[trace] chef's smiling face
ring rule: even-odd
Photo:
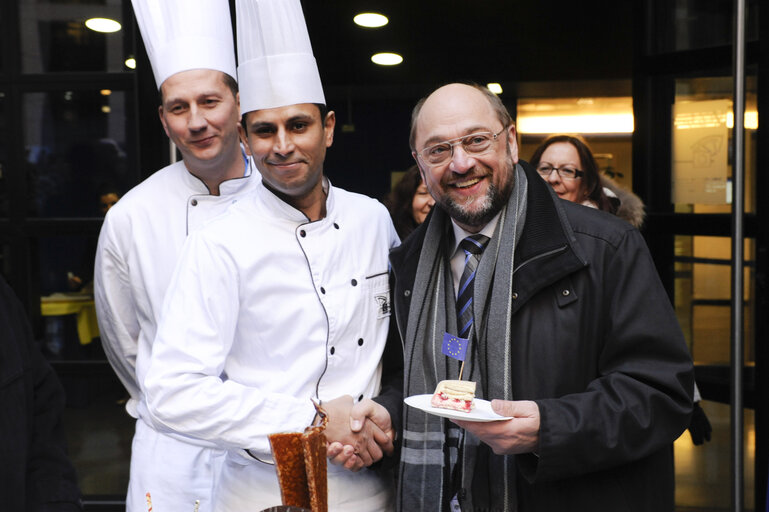
[[[197,69],[176,73],[165,80],[161,86],[162,104],[159,108],[159,116],[166,133],[179,149],[189,169],[194,172],[206,169],[220,169],[229,160],[234,152],[239,153],[238,122],[240,118],[237,96],[228,85],[226,75],[219,71],[204,69]]]
[[[329,111],[322,120],[319,106],[307,103],[249,112],[244,116],[245,131],[241,126],[240,133],[248,154],[252,156],[266,186],[292,205],[322,193],[322,183],[323,165],[326,149],[332,145],[335,122],[335,114]]]
[[[486,97],[475,88],[461,84],[451,84],[435,91],[423,104],[416,123],[416,136],[414,140],[414,156],[420,168],[425,184],[433,197],[461,227],[471,232],[477,232],[491,220],[506,202],[513,184],[514,166],[518,159],[517,145],[514,127],[504,128]],[[418,152],[437,144],[480,132],[499,133],[498,137],[485,152],[478,154],[468,153],[460,142],[454,145],[452,157],[439,164],[429,164]]]

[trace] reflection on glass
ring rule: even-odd
[[[93,264],[96,250],[97,236],[52,236],[39,238],[33,249],[37,254],[39,286],[41,301],[41,312],[44,325],[44,351],[51,360],[82,360],[105,359],[100,346],[100,335],[95,313],[93,295]]]
[[[731,286],[730,266],[731,262],[731,241],[729,237],[675,236],[675,307],[678,319],[686,338],[696,364],[707,365],[728,365],[730,360],[731,318],[730,308]],[[753,363],[755,356],[755,346],[753,329],[755,312],[755,244],[753,239],[746,239],[744,249],[745,258],[744,281],[744,331],[746,362]]]
[[[7,218],[9,214],[8,207],[8,183],[7,176],[8,170],[7,166],[8,158],[8,153],[7,140],[9,139],[6,106],[6,96],[4,92],[0,90],[0,218]]]
[[[672,164],[671,200],[677,212],[698,213],[727,213],[731,212],[732,190],[732,179],[731,140],[734,123],[732,103],[732,80],[729,76],[676,79],[675,87],[676,93],[672,119]],[[746,80],[745,129],[745,212],[755,212],[756,189],[755,185],[757,159],[756,140],[758,124],[757,105],[757,81],[755,76],[747,76]]]
[[[4,39],[0,37],[0,74],[6,73],[4,58]],[[0,17],[0,34],[4,34],[7,32],[6,23],[4,17]]]
[[[4,240],[0,240],[0,277],[1,277],[8,281],[10,277],[10,247],[8,243]]]
[[[34,73],[84,71],[99,72],[114,72],[125,71],[124,62],[125,58],[123,41],[125,25],[122,15],[122,0],[86,0],[48,1],[19,1],[19,7],[22,68],[23,73]],[[85,27],[85,20],[95,17],[108,18],[121,24],[124,28],[113,33],[100,33]]]
[[[654,52],[661,53],[701,49],[732,44],[733,3],[720,0],[661,0],[654,3],[655,21],[654,19],[655,36],[653,40],[655,44]],[[758,12],[759,0],[746,0],[746,35],[748,41],[758,41]]]
[[[69,458],[73,461],[77,474],[79,487],[84,496],[109,496],[114,499],[124,499],[128,485],[131,444],[136,421],[127,414],[124,407],[125,392],[116,377],[111,374],[97,375],[60,375],[67,397],[67,406],[64,412],[63,423],[65,427]],[[184,506],[178,510],[188,510]]]
[[[704,400],[700,403],[713,428],[711,441],[698,446],[693,444],[689,432],[685,431],[675,443],[675,496],[676,510],[705,511],[731,511],[731,482],[730,465],[724,462],[729,458],[731,451],[730,405]],[[745,510],[763,510],[763,507],[755,509],[755,443],[756,439],[755,410],[744,408],[745,437],[744,442]]]
[[[129,175],[128,156],[133,150],[126,146],[126,94],[117,90],[105,95],[100,90],[44,92],[24,95],[26,172],[30,186],[30,216],[49,217],[100,217],[99,200],[105,189],[112,189],[120,195],[132,185]]]
[[[79,486],[84,495],[110,495],[117,499],[123,499],[127,487],[131,444],[135,421],[126,412],[124,407],[127,393],[114,374],[106,368],[108,364],[101,345],[93,298],[93,265],[97,240],[97,236],[49,236],[35,239],[31,246],[39,270],[37,274],[39,282],[43,353],[58,371],[58,362],[87,361],[91,365],[103,364],[106,371],[88,372],[59,372],[67,403],[64,418],[69,455],[76,468]],[[80,283],[73,282],[72,276],[80,277]]]

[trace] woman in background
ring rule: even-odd
[[[534,152],[530,162],[561,198],[612,213],[625,220],[637,228],[641,226],[645,217],[644,205],[640,198],[615,182],[610,178],[599,173],[598,166],[589,147],[583,139],[577,136],[560,134],[548,137]]]
[[[434,201],[423,182],[417,166],[413,164],[406,172],[384,201],[390,213],[396,230],[401,240],[405,239],[418,225],[422,223],[434,205]]]

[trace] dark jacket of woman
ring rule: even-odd
[[[81,510],[80,493],[77,486],[75,472],[66,454],[63,432],[60,421],[65,402],[63,390],[55,374],[34,343],[31,331],[21,304],[5,281],[0,279],[0,387],[0,497],[0,509],[17,512],[68,512]]]

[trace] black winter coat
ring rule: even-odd
[[[21,304],[5,281],[0,278],[0,496],[0,510],[18,512],[68,512],[81,510],[80,497],[74,469],[66,455],[60,419],[65,403],[63,390],[55,374],[34,343],[31,331]]]
[[[534,400],[539,406],[541,422],[538,456],[528,454],[516,456],[519,512],[603,511],[663,512],[674,510],[674,476],[672,443],[687,427],[692,408],[693,368],[690,354],[646,246],[638,231],[610,214],[558,199],[548,185],[523,161],[528,181],[526,224],[516,249],[512,330],[513,397],[518,400]],[[427,221],[391,253],[393,304],[400,334],[406,333],[410,300]],[[402,405],[385,397],[393,394],[386,380],[382,402],[400,427]],[[387,347],[389,358],[403,349],[393,344]],[[397,376],[397,369],[389,368],[388,373]],[[404,512],[409,504],[398,504]],[[473,482],[474,491],[482,482]]]

